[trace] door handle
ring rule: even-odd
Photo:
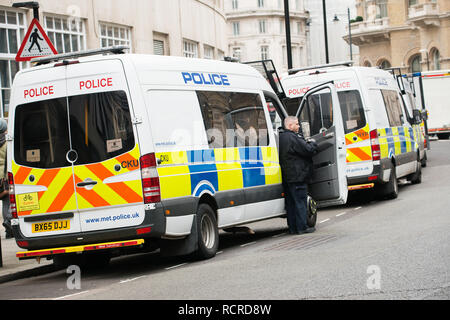
[[[78,187],[82,188],[80,187],[94,186],[99,182],[95,181],[88,179],[90,180],[86,180],[82,182],[77,183],[77,187]]]

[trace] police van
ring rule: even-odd
[[[89,253],[102,251],[119,253],[126,249],[160,249],[170,255],[196,253],[199,258],[211,258],[218,249],[219,229],[285,215],[284,198],[276,140],[267,104],[276,109],[279,117],[284,118],[286,114],[278,98],[264,78],[250,66],[230,62],[162,56],[123,54],[124,47],[112,48],[35,59],[37,66],[19,72],[14,81],[11,97],[8,144],[8,171],[13,230],[18,246],[28,250],[16,253],[20,259],[43,257],[59,260],[74,255],[98,257]]]
[[[407,114],[407,109],[395,78],[389,72],[375,68],[357,67],[345,62],[292,70],[281,82],[287,97],[286,104],[288,114],[298,116],[305,135],[319,138],[325,136],[333,127],[337,121],[342,121],[343,132],[336,132],[339,146],[345,153],[347,190],[374,189],[382,198],[396,198],[398,194],[398,179],[406,178],[413,183],[421,183],[421,161],[424,157],[423,140],[421,146],[421,133],[417,126],[422,122],[420,110],[411,110],[411,115]],[[324,83],[331,83],[337,91],[339,104],[331,104],[331,94],[315,87]],[[327,161],[315,162],[315,170],[332,169]],[[319,202],[324,199],[320,194],[314,197]],[[333,169],[336,175],[341,173]],[[322,194],[327,199],[328,193]],[[328,201],[322,201],[326,205]],[[307,98],[306,93],[310,94]]]

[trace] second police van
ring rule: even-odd
[[[211,258],[218,249],[219,229],[284,215],[284,198],[276,137],[273,130],[267,104],[273,105],[282,119],[287,115],[278,98],[264,78],[253,67],[235,63],[185,58],[128,54],[94,55],[100,53],[122,53],[123,48],[115,48],[36,59],[38,66],[17,73],[12,89],[8,132],[8,172],[13,230],[18,246],[27,250],[16,254],[21,259],[47,257],[62,261],[73,256],[100,257],[109,260],[111,250],[118,251],[131,248],[153,250],[158,247],[169,254],[186,254],[195,252],[199,258]],[[339,198],[341,192],[346,194],[345,174],[336,175],[334,171],[323,171],[319,180],[329,198]],[[327,139],[328,146],[325,151],[328,165],[345,170],[341,147],[336,144],[336,135],[331,132]],[[329,91],[338,105],[335,87],[327,85]],[[342,121],[336,116],[337,130],[343,131]]]
[[[346,149],[346,171],[348,190],[369,189],[375,190],[379,196],[387,198],[396,198],[398,194],[398,179],[406,178],[413,183],[421,183],[421,162],[426,161],[423,140],[423,133],[420,129],[421,118],[419,110],[414,110],[405,101],[396,79],[389,72],[375,68],[354,67],[349,63],[338,63],[289,71],[290,75],[282,79],[282,85],[287,97],[286,102],[288,115],[298,115],[305,136],[320,137],[332,127],[336,117],[342,118],[344,134],[338,137],[338,143],[342,149]],[[336,88],[340,106],[340,110],[330,103],[330,94],[314,87],[331,81]],[[329,163],[323,162],[315,166],[329,167]],[[303,99],[306,92],[313,93],[308,99]],[[320,197],[314,199],[320,201]]]

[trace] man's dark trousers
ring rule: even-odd
[[[290,233],[295,233],[300,232],[307,229],[307,183],[285,183],[284,185],[286,192],[286,201],[287,221]]]

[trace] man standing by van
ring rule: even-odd
[[[315,228],[308,228],[307,223],[307,185],[312,174],[312,156],[317,153],[318,146],[313,139],[307,141],[299,131],[299,123],[297,117],[289,116],[284,121],[284,125],[285,129],[280,131],[279,141],[280,163],[282,174],[283,184],[286,196],[286,201],[287,221],[290,234],[298,234],[315,232]]]

